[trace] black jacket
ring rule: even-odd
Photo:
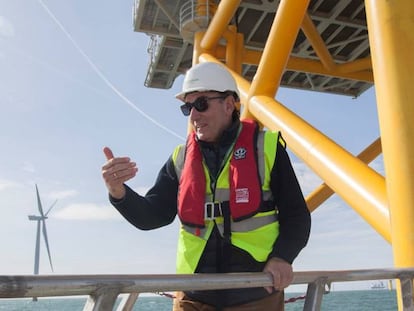
[[[278,216],[280,225],[279,234],[269,258],[276,257],[281,258],[291,263],[307,243],[310,231],[310,216],[300,188],[287,153],[284,147],[278,142],[275,164],[271,172],[271,179],[270,186],[279,212]],[[109,198],[115,208],[132,224],[143,231],[161,227],[170,224],[177,214],[177,200],[178,182],[171,156],[161,169],[154,185],[145,196],[139,195],[127,186],[126,196],[121,201]],[[196,270],[196,273],[242,272],[259,272],[263,270],[265,264],[256,262],[248,253],[233,246],[230,255],[224,258],[222,251],[223,240],[217,229],[213,231]],[[268,294],[263,288],[219,291],[187,292],[187,295],[197,300],[214,305],[228,306],[243,303],[264,297]],[[218,173],[225,155],[235,139],[239,122],[235,122],[223,135],[218,145],[200,142],[203,155],[213,179]]]

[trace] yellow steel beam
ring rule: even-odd
[[[193,55],[192,62],[193,60],[193,65],[197,64],[199,59],[199,55],[203,53],[208,51],[203,51],[200,44],[204,34],[203,32],[197,32],[194,34],[193,51]]]
[[[325,183],[323,183],[311,193],[306,197],[306,201],[308,208],[311,212],[313,211],[329,198],[335,192]],[[357,157],[362,161],[367,164],[374,160],[381,152],[381,140],[382,139],[378,138],[360,153]]]
[[[256,96],[251,98],[250,112],[268,128],[274,130],[281,130],[291,149],[338,194],[351,206],[378,232],[388,241],[390,241],[390,228],[384,177],[325,136],[274,99],[266,96]]]
[[[253,81],[249,92],[250,96],[257,95],[265,95],[270,97],[274,97],[279,86],[284,71],[296,38],[309,3],[309,0],[297,0],[295,1],[281,0],[274,19],[256,74],[255,80]],[[249,108],[249,102],[247,102],[247,107],[246,112]]]
[[[391,242],[390,226],[384,177],[348,152],[271,97],[265,96],[256,96],[251,98],[251,111],[254,117],[261,122],[269,129],[282,131],[284,136],[289,143],[289,147],[340,196],[364,218],[387,241]],[[250,83],[235,72],[230,70],[236,80],[243,104],[249,96]],[[199,56],[201,62],[221,62],[214,57],[206,53]]]
[[[353,61],[337,65],[339,72],[345,73],[352,72],[365,71],[369,70],[371,75],[371,82],[373,81],[372,76],[372,66],[371,57],[367,57],[365,58],[357,59]]]
[[[319,33],[308,14],[305,14],[303,20],[302,26],[302,30],[319,58],[324,67],[329,71],[334,71],[336,66],[336,65],[331,55]]]
[[[347,79],[351,79],[370,83],[374,83],[372,71],[371,58],[358,59],[350,62],[336,65],[334,70],[328,70],[320,61],[307,59],[291,56],[286,65],[286,70],[296,71],[335,77]],[[245,48],[243,56],[243,63],[245,64],[258,65],[262,56],[262,52]]]
[[[410,0],[389,1],[385,0],[365,0],[370,44],[376,88],[379,122],[381,134],[389,204],[391,217],[391,231],[394,261],[396,267],[414,267],[414,134],[414,89],[412,80],[414,69],[414,1]]]
[[[306,203],[309,211],[312,212],[315,210],[329,198],[335,193],[326,183],[323,183],[319,186],[311,193],[306,197]]]
[[[414,59],[411,54],[414,49],[414,2],[410,0],[391,1],[385,0],[365,0],[372,60],[367,58],[343,64],[335,63],[308,15],[304,15],[309,1],[293,1],[281,0],[263,53],[246,49],[233,37],[226,38],[231,46],[224,49],[218,45],[219,38],[229,36],[227,26],[241,1],[221,1],[219,9],[204,37],[198,45],[197,61],[219,61],[208,53],[225,60],[229,65],[239,73],[241,62],[259,65],[252,85],[232,70],[241,92],[242,102],[247,105],[242,117],[254,117],[269,129],[282,131],[292,150],[330,186],[321,186],[316,196],[309,198],[311,209],[332,193],[329,187],[333,189],[388,241],[392,243],[395,265],[399,267],[409,267],[414,266],[414,171],[414,115],[414,89],[411,85],[411,78],[414,71]],[[332,76],[369,82],[373,82],[372,67],[375,76],[378,110],[386,175],[386,179],[325,136],[274,99],[285,69]],[[289,56],[301,22],[303,30],[321,61],[305,60]],[[365,160],[376,152],[369,153],[360,157]],[[403,302],[399,298],[399,308],[403,309]],[[236,50],[237,58],[231,55]]]
[[[243,62],[244,46],[244,35],[240,33],[237,33],[236,36],[236,46],[237,64],[238,66],[236,72],[241,75]]]
[[[201,42],[201,47],[206,50],[212,50],[218,43],[220,39],[227,30],[227,27],[234,15],[241,1],[242,0],[228,0],[224,1],[220,1],[215,14]]]
[[[241,69],[241,64],[239,63],[240,59],[237,54],[238,43],[237,42],[237,32],[234,26],[228,26],[228,30],[223,33],[223,37],[225,38],[226,42],[226,54],[225,58],[227,66],[232,69],[239,73],[240,73]]]
[[[328,70],[318,61],[308,60],[301,58],[291,57],[285,69],[296,71],[300,71],[317,74],[337,77],[373,83],[373,76],[371,70],[361,70],[359,69],[365,67],[369,64],[366,60],[362,61],[354,61],[350,63],[344,64],[336,65],[334,70]],[[357,71],[350,71],[352,70],[359,70]]]
[[[200,51],[207,52],[222,60],[226,60],[227,65],[238,72],[240,71],[236,69],[235,64],[241,68],[242,63],[249,64],[258,65],[262,59],[264,52],[239,47],[237,53],[234,52],[234,34],[237,30],[233,26],[227,27],[241,1],[237,0],[231,1],[221,1],[211,23],[198,44]],[[320,61],[292,57],[288,58],[286,65],[286,70],[291,70],[355,80],[373,83],[370,58],[356,60],[348,63],[340,64],[335,64],[323,40],[320,36],[309,15],[304,13],[304,17],[301,24],[301,27],[320,59]],[[289,29],[294,32],[296,31],[292,24],[292,19],[290,14],[297,14],[297,10],[304,7],[303,3],[297,2],[290,5],[290,10],[279,7],[278,12],[279,16],[288,16],[283,18],[275,16],[275,21],[272,28],[270,36],[280,36],[281,32],[285,34],[286,27],[277,23],[286,23],[290,25]],[[227,47],[217,44],[222,36],[227,40]],[[290,49],[285,49],[288,45],[284,39],[285,55],[290,55]],[[274,44],[278,46],[277,52],[281,49],[278,39]],[[198,57],[192,60],[198,63]],[[275,59],[273,52],[270,58]],[[290,34],[294,39],[297,36]],[[294,42],[290,42],[292,47]],[[267,49],[272,51],[272,47]]]

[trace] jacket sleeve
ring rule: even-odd
[[[177,213],[177,199],[178,183],[172,158],[170,157],[161,169],[153,186],[144,196],[140,195],[126,185],[126,194],[123,199],[117,200],[109,196],[110,202],[121,214],[126,220],[136,227],[143,230],[149,230],[161,227],[172,223]]]
[[[275,243],[270,257],[278,257],[283,259],[290,263],[292,263],[299,253],[306,245],[310,234],[311,222],[311,217],[298,182],[287,152],[279,142],[278,144],[275,164],[272,170],[271,177],[271,187],[275,200],[276,205],[279,211],[279,236]]]

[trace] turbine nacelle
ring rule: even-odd
[[[33,220],[35,221],[39,220],[48,219],[48,217],[46,216],[40,216],[32,215],[28,215],[29,220]]]

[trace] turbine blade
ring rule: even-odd
[[[53,267],[51,257],[49,245],[47,234],[45,219],[42,219],[42,229],[45,242],[47,250],[49,260],[52,272],[53,272]]]
[[[36,191],[38,206],[39,211],[41,216],[44,217],[43,209],[42,206],[39,193],[38,188],[36,183],[35,188],[36,186]]]
[[[45,215],[46,217],[55,205],[57,203],[57,199],[56,199],[53,204],[49,207],[48,211],[45,213]]]

